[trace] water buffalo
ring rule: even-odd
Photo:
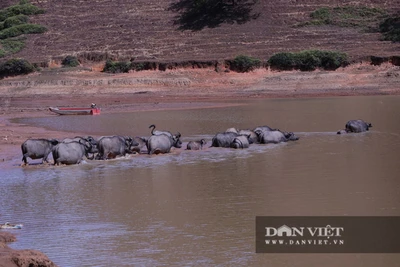
[[[249,137],[244,135],[240,135],[236,137],[235,137],[231,144],[231,147],[237,149],[242,148],[248,148],[249,146]]]
[[[346,123],[345,128],[344,130],[341,130],[337,132],[337,134],[350,133],[358,133],[362,132],[369,131],[369,128],[373,126],[372,125],[371,123],[368,123],[360,119],[356,120],[351,120]]]
[[[135,142],[139,144],[137,145],[131,145],[131,147],[130,149],[132,152],[139,153],[141,152],[142,148],[146,147],[147,143],[147,139],[143,137],[134,137],[133,140]]]
[[[259,126],[254,129],[252,130],[255,132],[259,130],[264,131],[274,131],[279,129],[272,128],[268,126]]]
[[[163,134],[167,135],[171,137],[173,137],[173,134],[171,132],[167,131],[163,131],[155,130],[156,126],[153,124],[148,127],[151,128],[152,128],[151,133],[153,135],[159,135]]]
[[[79,142],[81,140],[90,142],[93,145],[97,145],[97,141],[91,136],[87,136],[81,137],[82,136],[77,136],[73,138],[66,138],[61,141],[64,143],[72,142],[76,141],[74,142]]]
[[[56,146],[54,148],[52,152],[54,160],[54,165],[66,164],[67,165],[75,164],[79,164],[82,160],[85,155],[89,159],[89,153],[93,153],[92,149],[93,147],[91,143],[87,141],[80,140],[78,141],[73,141],[64,143],[60,143]]]
[[[235,128],[229,128],[224,132],[230,132],[238,134],[239,130]]]
[[[299,136],[298,138],[294,133],[290,132],[283,132],[279,130],[266,131],[258,130],[254,132],[259,136],[260,144],[276,143],[299,140]]]
[[[219,133],[214,136],[212,140],[212,147],[224,147],[228,148],[232,146],[231,145],[234,139],[238,136],[240,136],[236,133],[230,132],[226,132],[222,133]]]
[[[94,155],[94,153],[98,153],[97,145],[97,141],[91,136],[87,136],[81,137],[82,136],[77,136],[73,138],[66,138],[62,140],[63,143],[76,142],[82,141],[85,142],[89,142],[92,146],[91,153],[93,153],[93,157],[89,158],[92,159],[93,159]]]
[[[23,156],[22,161],[24,162],[24,166],[28,164],[27,159],[29,157],[32,159],[38,159],[42,158],[42,163],[47,162],[48,162],[48,156],[51,152],[54,146],[56,146],[59,142],[58,140],[52,139],[27,139],[21,146],[21,148]]]
[[[104,136],[106,137],[101,137],[98,141],[98,150],[99,152],[96,158],[99,159],[107,159],[114,158],[117,156],[125,156],[127,152],[128,153],[131,153],[131,148],[134,146],[139,146],[139,143],[135,141],[130,137],[124,136]]]
[[[240,135],[244,135],[248,137],[248,140],[250,144],[255,143],[259,143],[258,135],[252,130],[241,130],[237,133]]]
[[[203,139],[202,139],[198,141],[192,141],[188,142],[187,146],[187,150],[201,150],[204,144],[205,145],[207,142]]]
[[[171,137],[171,136],[165,134],[161,134],[159,135],[153,135],[149,137],[147,144],[148,153],[149,155],[163,153],[169,153],[172,147],[181,148],[182,144],[181,140],[180,139],[180,135]]]

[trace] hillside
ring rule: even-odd
[[[169,10],[170,5],[179,1],[167,0],[163,1],[145,0],[99,0],[95,1],[79,0],[31,0],[33,4],[46,10],[46,13],[32,17],[31,21],[47,27],[48,31],[43,34],[29,35],[25,49],[14,55],[37,63],[59,60],[67,55],[86,54],[87,58],[103,60],[105,55],[112,55],[116,59],[128,59],[162,61],[201,60],[216,60],[232,58],[240,54],[244,54],[265,60],[275,53],[285,51],[298,51],[306,49],[314,49],[337,50],[348,53],[351,59],[358,59],[370,56],[391,56],[399,54],[400,44],[380,41],[380,33],[366,32],[358,28],[330,26],[311,26],[299,28],[293,26],[308,20],[311,12],[321,7],[332,7],[358,3],[353,1],[303,0],[259,0],[253,7],[253,11],[260,14],[258,18],[243,24],[223,24],[214,28],[207,28],[197,31],[186,30],[181,32],[173,22],[177,13]],[[381,8],[394,12],[400,10],[397,0],[366,0],[361,3],[369,7]],[[0,9],[19,2],[18,0],[1,0]]]

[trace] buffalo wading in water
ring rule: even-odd
[[[165,153],[169,153],[172,147],[181,148],[182,144],[181,139],[180,141],[181,134],[180,136],[179,132],[177,136],[170,136],[165,134],[155,135],[150,136],[147,143],[148,154],[150,155],[154,154]]]
[[[130,149],[132,153],[136,153],[140,154],[143,148],[147,148],[147,138],[143,137],[134,137],[132,141],[138,143],[138,145],[131,145],[131,147]]]
[[[156,126],[153,124],[148,127],[152,129],[151,131],[151,135],[159,135],[163,134],[167,135],[171,137],[173,137],[173,134],[171,132],[167,131],[163,131],[155,130]]]
[[[369,131],[369,128],[372,127],[372,124],[364,121],[360,119],[356,120],[351,120],[346,123],[345,128],[344,130],[340,130],[336,133],[338,134],[351,133],[357,133]]]
[[[89,159],[94,159],[89,157],[89,153],[93,153],[92,149],[93,147],[91,143],[87,141],[79,140],[79,142],[75,141],[64,143],[60,143],[54,147],[52,152],[54,160],[54,165],[67,164],[65,165],[79,164],[82,160],[85,155]]]
[[[104,136],[106,137],[101,137],[98,141],[98,152],[99,152],[96,158],[97,159],[109,159],[114,158],[118,156],[124,156],[128,153],[132,153],[131,147],[140,145],[139,144],[139,143],[135,141],[130,137],[126,136]]]
[[[92,146],[91,152],[93,155],[92,159],[93,158],[95,153],[98,153],[97,145],[97,141],[91,136],[87,136],[81,137],[82,136],[77,136],[73,138],[66,138],[62,140],[62,143],[78,142],[82,141],[83,142],[89,142]]]
[[[244,135],[240,135],[236,137],[235,137],[231,144],[231,147],[237,149],[239,149],[248,148],[250,144],[249,141],[249,137]]]
[[[248,137],[248,140],[250,144],[255,143],[259,143],[258,136],[253,130],[250,130],[246,129],[248,130],[244,129],[246,130],[241,130],[237,133],[240,135],[244,135]]]
[[[32,159],[41,159],[42,157],[42,163],[47,162],[48,164],[48,156],[52,151],[52,150],[59,142],[58,140],[52,139],[27,139],[21,146],[21,148],[23,156],[22,160],[24,165],[28,164],[27,158],[29,157]]]
[[[261,144],[278,143],[291,141],[295,141],[299,140],[299,136],[298,138],[293,132],[284,132],[277,130],[267,131],[257,130],[255,131],[259,138]]]
[[[202,150],[203,146],[207,143],[205,140],[206,139],[202,139],[198,141],[192,141],[188,142],[187,146],[187,150]]]
[[[239,130],[235,128],[231,127],[233,128],[229,128],[224,132],[230,132],[238,134]]]
[[[233,141],[237,136],[240,136],[236,133],[232,132],[226,132],[222,133],[218,133],[213,137],[211,146],[214,147],[221,147],[230,148]]]

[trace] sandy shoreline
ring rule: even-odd
[[[87,106],[95,102],[105,112],[136,112],[154,110],[205,108],[240,104],[240,100],[267,98],[293,98],[372,95],[400,95],[400,67],[391,65],[375,66],[361,64],[330,72],[273,72],[265,70],[242,74],[234,73],[217,73],[211,70],[178,70],[166,72],[143,72],[113,75],[91,72],[38,74],[22,77],[7,78],[0,81],[0,170],[11,167],[18,168],[22,158],[20,146],[27,138],[62,138],[75,135],[85,135],[85,132],[67,133],[60,131],[51,131],[38,127],[14,123],[12,119],[54,116],[58,116],[48,110],[49,106]],[[32,259],[45,264],[41,266],[56,266],[44,255],[34,250],[14,251],[5,244],[14,240],[16,236],[0,230],[0,263],[6,262],[2,266],[20,266],[14,263],[16,258],[23,262]]]

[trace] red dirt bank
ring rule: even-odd
[[[10,233],[4,232],[0,229],[0,267],[53,267],[57,266],[45,255],[42,252],[34,250],[14,250],[8,247],[6,243],[15,241],[15,236]]]

